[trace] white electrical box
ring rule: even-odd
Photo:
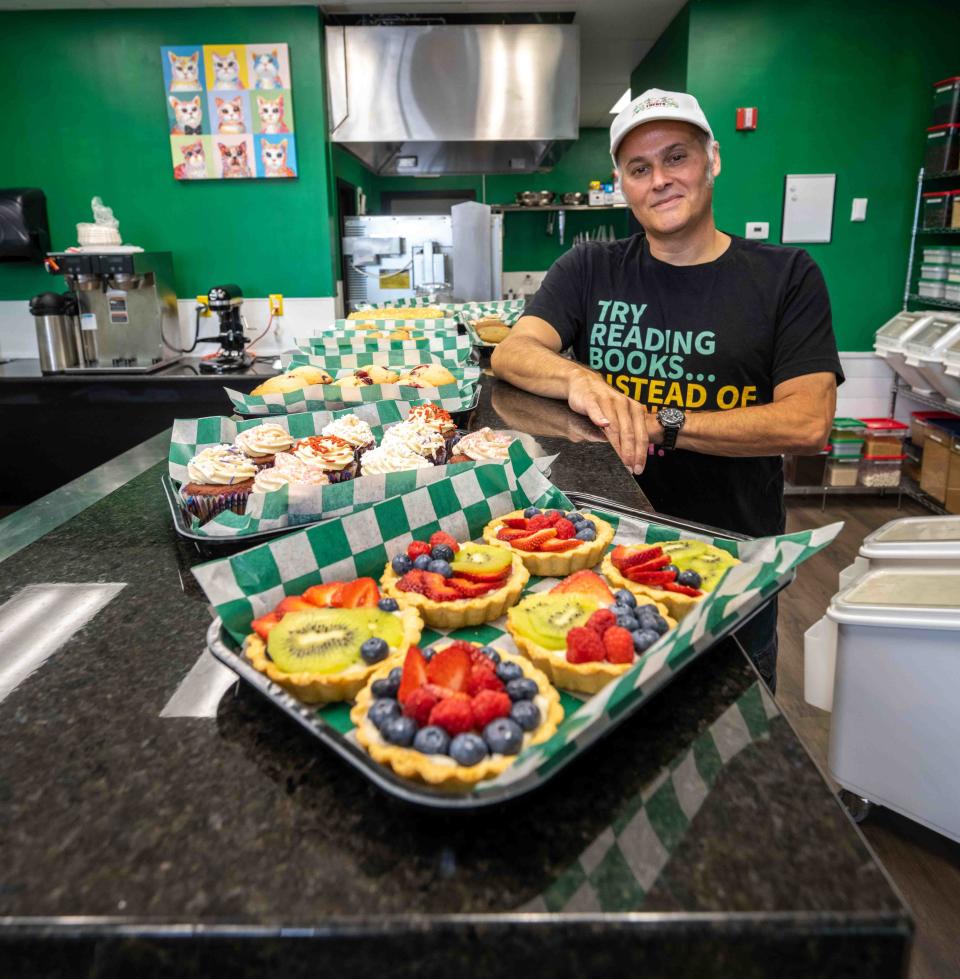
[[[853,198],[852,203],[851,216],[850,220],[854,222],[861,222],[866,220],[867,206],[868,198]]]
[[[767,239],[769,236],[769,222],[747,222],[746,226],[745,235],[746,239]]]
[[[792,174],[785,177],[783,219],[781,239],[782,243],[825,243],[831,241],[836,180],[836,174]]]

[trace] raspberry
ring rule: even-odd
[[[561,518],[553,525],[557,532],[557,537],[562,540],[570,539],[575,537],[576,531],[573,524],[565,518]]]
[[[407,698],[403,706],[403,712],[407,717],[411,718],[421,727],[426,725],[433,709],[439,701],[432,691],[420,687],[412,692]]]
[[[497,692],[503,691],[504,687],[492,668],[492,662],[489,669],[479,666],[474,666],[470,674],[467,685],[467,692],[472,698],[485,690]]]
[[[543,514],[539,514],[526,521],[526,530],[530,533],[544,529],[551,526],[551,521],[547,515]]]
[[[452,736],[470,731],[474,728],[474,718],[470,700],[455,698],[448,698],[437,703],[430,713],[428,721],[430,725],[436,725],[442,728]]]
[[[496,664],[485,654],[481,651],[481,647],[471,644],[471,648],[470,653],[472,666],[493,671],[495,670]]]
[[[413,541],[408,546],[406,554],[411,560],[415,560],[417,556],[425,555],[429,555],[432,549],[430,544],[420,541]]]
[[[587,621],[586,628],[591,629],[596,632],[602,638],[608,629],[615,625],[617,620],[615,614],[607,608],[601,608],[594,612]]]
[[[484,690],[475,696],[471,703],[473,715],[477,726],[481,729],[495,719],[508,716],[511,710],[512,702],[509,696],[504,692],[497,692],[490,690]]]
[[[544,514],[549,521],[549,526],[555,526],[560,519],[565,519],[562,512],[557,510],[549,510]]]
[[[574,664],[593,662],[602,662],[605,658],[605,652],[602,640],[594,630],[583,627],[575,627],[568,631],[566,638],[567,649],[566,654],[567,661]]]
[[[469,641],[457,639],[451,642],[444,648],[448,649],[453,648],[459,648],[464,650],[471,658],[472,663],[476,661],[476,654],[482,657],[483,654],[479,654],[479,647]]]
[[[441,544],[446,544],[456,553],[459,549],[460,545],[453,536],[443,531],[437,531],[432,534],[429,540],[430,548],[434,547]]]
[[[608,662],[618,664],[625,664],[632,663],[634,658],[634,647],[632,637],[629,631],[622,627],[614,625],[606,631],[603,637],[603,644]]]

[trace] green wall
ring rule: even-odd
[[[116,211],[124,241],[173,253],[178,295],[185,297],[204,292],[219,282],[237,282],[249,297],[279,292],[292,296],[331,296],[334,289],[321,23],[315,7],[179,9],[0,12],[0,60],[17,96],[4,99],[4,148],[0,160],[0,186],[38,186],[46,192],[53,247],[60,249],[76,243],[75,223],[90,220],[90,199],[98,194]],[[290,45],[299,177],[295,180],[210,181],[178,182],[173,179],[160,60],[160,45],[231,42],[284,41]],[[0,264],[0,299],[24,299],[56,282],[38,268]]]
[[[901,306],[916,188],[935,80],[960,73],[960,5],[918,0],[907,7],[889,2],[814,0],[788,5],[775,0],[693,0],[688,9],[687,90],[698,97],[720,143],[723,169],[715,187],[715,210],[719,227],[742,236],[747,220],[770,221],[770,242],[780,241],[784,176],[788,173],[837,173],[833,241],[805,246],[824,272],[831,296],[838,344],[842,350],[869,350],[875,330]],[[734,129],[737,106],[758,106],[758,130],[739,134]],[[852,197],[869,198],[866,222],[849,221]],[[644,60],[633,77],[655,85]]]
[[[658,88],[669,91],[686,91],[688,64],[690,8],[687,4],[675,17],[642,61],[631,74],[630,82],[631,94],[633,99],[649,88]]]

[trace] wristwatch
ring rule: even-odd
[[[657,412],[657,420],[663,429],[664,433],[662,448],[666,450],[674,449],[679,434],[685,423],[685,410],[674,407],[661,407]]]

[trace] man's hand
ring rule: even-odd
[[[642,405],[606,384],[599,375],[587,369],[570,372],[567,390],[568,403],[573,410],[586,416],[605,433],[626,467],[635,474],[641,473],[647,460],[648,446],[646,411]]]

